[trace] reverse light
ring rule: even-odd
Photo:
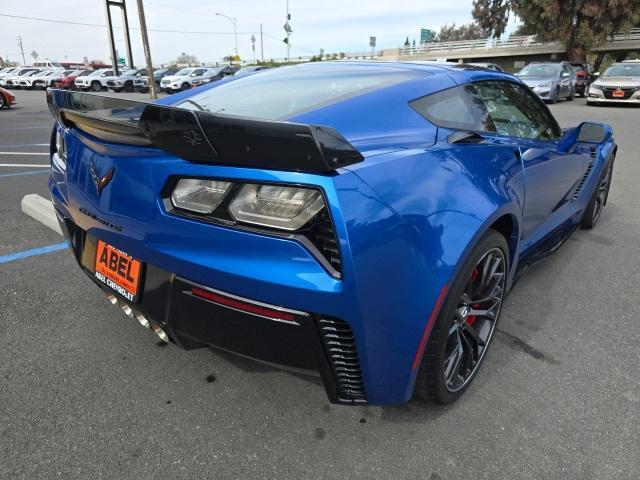
[[[67,156],[66,147],[66,143],[61,129],[57,127],[56,132],[55,143],[56,153],[59,158],[66,163]]]
[[[317,190],[309,188],[266,185],[247,184],[242,187],[229,206],[229,212],[236,221],[290,231],[298,230],[317,214],[324,206],[324,200],[322,194]]]
[[[223,181],[196,179],[180,179],[174,189],[171,195],[171,201],[174,207],[199,213],[206,214],[212,213],[220,204],[226,195],[232,183]]]

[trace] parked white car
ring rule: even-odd
[[[109,69],[100,69],[94,71],[87,75],[77,77],[74,82],[76,89],[85,91],[89,90],[100,91],[107,88],[107,81],[109,77],[113,77],[113,70]]]
[[[42,71],[35,73],[20,80],[19,84],[20,88],[27,89],[39,89],[37,88],[45,89],[50,86],[52,86],[53,79],[62,72],[65,70],[49,70],[47,71]]]
[[[13,74],[21,67],[7,67],[0,70],[0,82],[5,78]],[[1,84],[0,85],[4,85],[4,83],[0,83]]]
[[[106,79],[107,89],[117,92],[123,91],[128,92],[133,92],[134,80],[140,77],[146,75],[146,69],[133,68],[124,72],[118,76],[113,76]]]
[[[177,72],[176,74],[164,77],[161,81],[160,86],[161,91],[165,91],[171,93],[188,89],[192,87],[192,81],[200,79],[211,69],[199,67],[196,68],[185,68]]]
[[[19,88],[19,83],[22,77],[33,75],[35,72],[39,72],[39,69],[31,67],[21,67],[16,70],[7,76],[0,79],[0,86],[3,86],[7,88]]]

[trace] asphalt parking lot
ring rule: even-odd
[[[640,344],[638,288],[640,284],[639,108],[587,107],[583,98],[550,107],[564,128],[589,118],[612,124],[619,147],[610,199],[598,226],[592,232],[578,231],[555,255],[533,268],[516,286],[506,301],[499,332],[480,374],[468,392],[452,407],[435,407],[417,402],[395,407],[348,407],[329,404],[319,379],[293,374],[211,349],[188,352],[159,343],[156,336],[112,306],[78,268],[66,249],[20,258],[22,251],[59,244],[63,238],[20,212],[21,197],[32,192],[48,198],[46,164],[52,122],[42,92],[19,92],[15,109],[0,111],[0,416],[0,478],[48,479],[161,478],[272,479],[360,478],[373,479],[640,479]]]

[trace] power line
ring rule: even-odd
[[[84,26],[103,28],[107,28],[105,24],[63,20],[43,17],[35,17],[0,13],[0,17],[4,17],[25,20],[62,24]],[[234,32],[195,31],[160,29],[148,28],[147,31],[162,33],[186,34],[207,35],[234,35]],[[315,50],[308,49],[297,44],[291,47],[314,54]],[[281,43],[281,39],[264,31],[263,30],[263,35]],[[258,32],[237,32],[238,35],[252,35]],[[138,28],[134,27],[130,27],[131,30],[141,30]],[[114,28],[122,29],[122,27],[114,25]]]
[[[75,25],[95,27],[106,28],[105,24],[69,21],[42,17],[32,17],[0,13],[0,17],[4,17],[27,20],[39,21],[53,23]],[[234,32],[195,31],[174,30],[162,29],[154,29],[150,28],[149,31],[164,33],[192,34],[213,35],[234,35]],[[256,32],[238,32],[239,35],[250,35]],[[141,30],[138,28],[134,27],[130,27],[131,30]],[[123,28],[119,26],[114,26],[114,28]]]

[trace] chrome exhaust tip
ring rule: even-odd
[[[127,316],[135,318],[143,327],[151,329],[163,342],[168,343],[170,342],[169,336],[158,323],[150,319],[148,319],[141,313],[133,309],[126,303],[122,302],[113,294],[107,294],[107,297],[110,302],[115,305],[119,305],[123,311]]]
[[[151,328],[162,341],[166,343],[169,343],[169,338],[165,331],[158,324],[154,322],[151,323]]]
[[[148,328],[150,328],[150,323],[148,319],[143,315],[137,312],[136,311],[135,317],[143,327]]]

